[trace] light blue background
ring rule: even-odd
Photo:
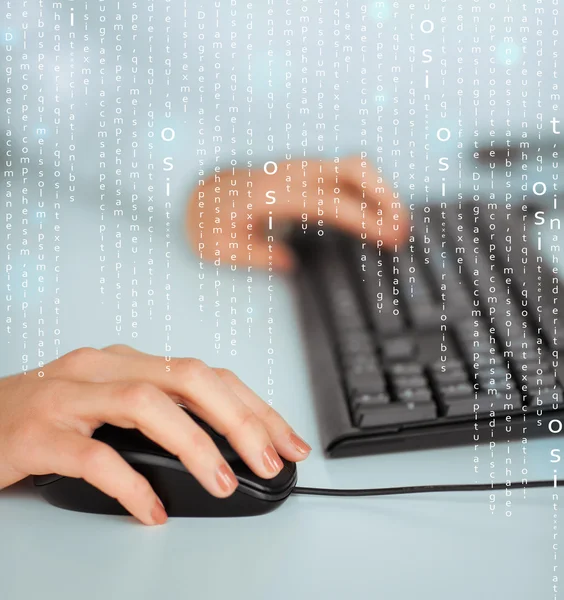
[[[512,491],[512,517],[504,516],[504,494],[496,492],[495,511],[491,514],[487,493],[353,499],[294,497],[275,513],[260,518],[236,520],[172,520],[164,528],[145,528],[128,519],[68,513],[45,504],[25,482],[0,493],[0,597],[19,600],[38,596],[63,600],[79,598],[246,598],[420,598],[472,600],[479,597],[524,599],[552,598],[552,490]],[[268,307],[274,316],[274,405],[313,446],[312,456],[298,469],[301,486],[358,487],[489,481],[488,451],[462,448],[337,460],[324,459],[319,442],[303,344],[290,281],[276,276],[272,298],[268,295],[266,274],[254,275],[252,286],[253,321],[249,336],[239,320],[236,357],[229,356],[230,328],[227,317],[232,283],[242,308],[248,303],[244,276],[205,267],[204,312],[198,311],[198,262],[185,246],[183,223],[186,196],[197,175],[195,111],[183,113],[179,93],[182,44],[182,2],[171,3],[174,71],[171,117],[165,117],[166,82],[163,76],[164,20],[155,27],[155,55],[160,66],[151,98],[140,95],[140,112],[155,104],[154,131],[173,126],[177,134],[173,143],[155,142],[152,159],[159,166],[165,156],[174,156],[171,201],[173,354],[200,357],[212,365],[230,367],[261,395],[267,396]],[[49,233],[44,292],[37,292],[37,246],[32,246],[31,257],[1,256],[12,268],[13,334],[1,333],[0,375],[20,371],[23,353],[30,352],[29,367],[36,366],[37,320],[41,307],[45,317],[46,361],[55,357],[53,296],[58,286],[61,300],[61,353],[83,345],[99,347],[120,341],[152,353],[164,353],[164,264],[166,217],[163,208],[166,172],[156,168],[157,233],[150,242],[146,231],[148,212],[141,211],[140,255],[131,254],[128,240],[120,257],[126,282],[138,260],[139,291],[148,290],[147,250],[154,248],[156,304],[152,317],[144,305],[137,320],[139,337],[133,340],[130,314],[122,308],[124,322],[121,336],[116,331],[115,275],[110,278],[105,297],[100,295],[99,270],[98,113],[93,101],[101,85],[94,74],[87,99],[78,84],[76,103],[76,201],[71,204],[62,185],[60,281],[54,281],[53,206],[28,226],[32,237],[43,227]],[[381,10],[372,3],[367,56],[375,56],[378,31],[382,31],[384,100],[375,98],[368,117],[371,128],[377,126],[378,106],[382,105],[383,142],[378,144],[372,128],[368,155],[376,163],[380,145],[383,175],[393,177],[392,148],[401,148],[397,181],[403,196],[407,198],[412,159],[418,201],[425,201],[424,167],[429,166],[429,197],[437,199],[441,181],[436,158],[447,155],[453,168],[446,174],[449,193],[471,191],[472,94],[471,3],[462,9],[466,31],[455,31],[459,3],[433,1],[430,12],[418,1],[414,10],[388,2]],[[256,39],[251,69],[255,103],[250,115],[256,163],[283,154],[285,114],[270,122],[266,105],[268,97],[266,2],[254,2],[252,12]],[[38,77],[30,77],[31,99],[44,94],[47,133],[29,137],[31,207],[37,200],[39,137],[45,139],[44,152],[50,158],[57,141],[63,150],[61,182],[71,170],[66,147],[71,129],[54,132],[52,117],[56,105],[69,117],[70,87],[65,87],[56,103],[52,71],[40,92]],[[492,57],[498,69],[495,90],[504,94],[503,56],[511,56],[515,84],[512,99],[522,92],[517,68],[529,67],[528,88],[537,92],[533,33],[524,54],[517,39],[505,43],[499,30],[491,41],[496,50],[478,54],[479,90],[487,93],[488,59]],[[359,151],[359,76],[350,76],[341,95],[341,154]],[[502,27],[504,15],[512,14],[516,25],[524,14],[533,19],[533,3],[507,2],[492,11],[483,6],[476,32],[481,47],[488,48],[490,23]],[[447,74],[442,85],[437,61],[429,71],[434,80],[427,123],[422,106],[423,66],[417,62],[411,75],[408,49],[413,44],[416,57],[426,48],[447,61]],[[549,453],[560,441],[548,440],[527,444],[529,479],[552,476]],[[211,10],[211,1],[189,5],[188,73],[191,87],[197,87],[197,9]],[[279,3],[274,41],[276,65],[271,78],[279,103],[287,70],[283,63],[283,17]],[[300,151],[302,122],[313,131],[316,114],[299,115],[300,85],[294,85],[289,120],[295,128],[291,141],[293,155]],[[458,139],[455,63],[457,45],[464,48],[463,127]],[[225,98],[215,111],[210,83],[206,83],[206,150],[213,151],[210,126],[216,113],[224,124],[229,116]],[[524,113],[516,101],[509,108],[516,136],[524,119],[534,133],[539,110],[530,104]],[[414,158],[408,158],[409,87],[417,87]],[[108,222],[107,253],[111,265],[117,259],[111,236],[131,223],[131,211]],[[539,91],[544,108],[541,140],[551,140],[550,88],[542,86]],[[445,125],[457,133],[449,143],[432,139],[428,158],[421,147],[427,127],[432,136]],[[437,24],[443,13],[447,19],[446,36],[421,33],[418,23],[431,17]],[[24,34],[14,16],[13,66],[22,62]],[[4,126],[12,130],[16,161],[23,155],[21,119]],[[524,463],[521,443],[509,446],[516,480]],[[108,176],[108,199],[119,189],[125,199],[133,192],[131,180],[118,185]],[[130,107],[124,109],[123,146],[131,141],[133,115]],[[360,28],[360,4],[342,1],[341,8],[350,10],[352,28]],[[495,140],[505,139],[507,113],[495,114]],[[246,148],[246,125],[241,125],[233,147],[239,159]],[[494,451],[494,471],[501,482],[506,445]],[[477,107],[481,137],[489,131],[487,103]],[[229,36],[228,3],[223,2],[219,28],[225,41]],[[141,169],[139,206],[148,207],[147,174]],[[325,2],[323,37],[332,38],[331,3]],[[294,37],[291,76],[297,79],[301,43]],[[71,72],[71,58],[65,41],[59,54],[63,74]],[[220,281],[220,320],[217,324],[212,305],[215,281]],[[214,72],[211,40],[208,36],[204,56],[208,77]],[[46,199],[54,201],[53,167],[46,168]],[[250,66],[245,59],[233,62],[233,70],[242,82]],[[294,22],[303,4],[313,13],[318,4],[291,0]],[[115,109],[115,80],[107,78],[108,105]],[[124,33],[123,62],[132,57],[131,34]],[[41,128],[36,100],[30,102],[30,122]],[[551,38],[547,1],[542,38],[545,45]],[[505,191],[504,173],[491,177],[495,191]],[[60,12],[68,18],[71,4],[78,20],[83,8],[69,1]],[[137,157],[141,166],[148,162],[149,148],[141,143]],[[393,106],[401,110],[399,131],[392,130]],[[99,52],[99,39],[92,23],[91,54]],[[353,36],[352,64],[359,68],[358,40]],[[6,274],[2,275],[3,318],[7,313]],[[24,321],[28,322],[28,352],[24,349],[21,334]],[[137,46],[141,64],[147,68],[147,47]],[[274,151],[268,152],[267,127],[273,126]],[[540,64],[547,78],[551,63],[546,53]],[[456,166],[459,138],[464,156],[460,170]],[[106,142],[111,158],[117,141],[111,134]],[[131,74],[123,70],[124,90],[132,86]],[[46,50],[45,64],[55,64],[55,52]],[[447,117],[441,117],[440,100],[447,97]],[[321,77],[311,77],[309,101]],[[30,289],[22,289],[23,271],[29,273]],[[124,151],[124,165],[131,170],[132,153]],[[329,87],[335,80],[328,68],[323,84]],[[311,34],[307,46],[311,53],[319,36]],[[32,28],[26,33],[31,47],[37,41]],[[53,26],[52,9],[45,9],[45,21]],[[393,50],[393,34],[399,34],[397,59]],[[22,184],[14,180],[16,207]],[[147,131],[141,123],[136,129],[142,142]],[[215,333],[222,335],[219,351],[213,346]],[[132,10],[122,2],[124,24]],[[227,85],[230,69],[223,69],[220,80]],[[232,145],[225,143],[220,157],[223,162]],[[190,107],[197,107],[197,94],[190,92]],[[83,49],[77,44],[76,65],[82,60]],[[213,20],[207,19],[208,35],[215,31]],[[236,97],[245,106],[241,82]],[[143,9],[139,23],[147,26],[147,13]],[[479,457],[479,473],[474,473],[474,454]],[[512,177],[510,189],[518,194],[519,186]],[[373,88],[377,83],[375,70],[368,79]],[[547,182],[555,171],[547,169],[542,176]],[[392,88],[392,77],[399,76],[398,90]],[[240,18],[237,31],[245,29],[244,17]],[[109,51],[108,64],[118,62]],[[106,8],[111,24],[116,15]],[[25,316],[19,306],[28,302]]]

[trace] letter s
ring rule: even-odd
[[[441,157],[438,162],[442,166],[446,168],[439,168],[439,171],[447,171],[449,168],[448,162],[448,158],[446,157]]]
[[[535,225],[542,225],[545,223],[544,212],[545,211],[538,211],[534,213],[535,221]]]
[[[431,52],[433,52],[429,49],[426,49],[422,51],[422,54],[423,58],[428,58],[428,60],[423,60],[423,63],[428,63],[432,62]]]

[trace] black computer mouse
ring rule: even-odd
[[[92,437],[111,446],[135,469],[147,479],[161,500],[169,516],[190,517],[229,517],[252,516],[268,513],[279,507],[290,495],[297,482],[296,464],[281,457],[284,465],[280,473],[272,479],[264,479],[254,473],[242,460],[224,437],[215,432],[209,425],[194,415],[189,415],[208,432],[237,477],[239,484],[234,493],[227,498],[215,498],[194,478],[177,458],[138,431],[120,428],[106,424],[97,429]],[[124,515],[129,514],[118,501],[108,496],[82,479],[51,474],[35,476],[34,482],[43,497],[50,503],[58,507],[75,511],[101,514]]]

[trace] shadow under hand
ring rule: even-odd
[[[28,497],[33,496],[36,494],[35,488],[33,484],[33,478],[30,476],[4,489],[0,490],[0,502],[4,499],[11,499]]]

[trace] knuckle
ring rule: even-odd
[[[258,417],[255,412],[248,407],[244,405],[240,411],[238,419],[237,428],[242,429],[249,426],[252,428],[258,429],[258,428],[262,429],[262,425]]]
[[[217,368],[215,370],[218,375],[219,376],[223,379],[229,382],[233,382],[238,380],[238,378],[234,372],[228,369],[224,368]]]
[[[131,352],[133,349],[129,346],[125,344],[113,344],[104,348],[103,350],[107,351],[124,352]]]
[[[210,451],[214,445],[212,440],[210,436],[203,430],[199,427],[196,427],[190,436],[190,449],[194,452],[199,455],[204,454],[210,454]]]
[[[203,360],[192,358],[185,359],[178,359],[173,366],[173,369],[176,369],[182,377],[185,377],[189,381],[199,380],[205,376],[209,370],[209,368]]]
[[[76,349],[68,353],[59,359],[62,368],[70,370],[70,371],[81,370],[88,366],[93,362],[98,361],[101,353],[99,350],[89,347],[81,347],[83,348]]]
[[[81,464],[85,474],[104,472],[109,462],[113,460],[114,456],[114,452],[108,445],[101,443],[97,443],[88,445],[85,450],[84,449],[80,458]]]
[[[141,475],[136,475],[133,479],[127,490],[127,494],[136,501],[147,499],[152,499],[153,493],[152,489],[148,481]]]
[[[293,429],[275,409],[267,402],[262,402],[256,413],[261,421],[266,425],[271,427],[273,431],[280,435],[288,436],[292,433]]]
[[[121,387],[119,395],[121,401],[125,408],[137,412],[141,411],[146,407],[148,403],[152,401],[154,397],[154,389],[152,385],[144,382],[136,382],[134,383],[128,383]]]

